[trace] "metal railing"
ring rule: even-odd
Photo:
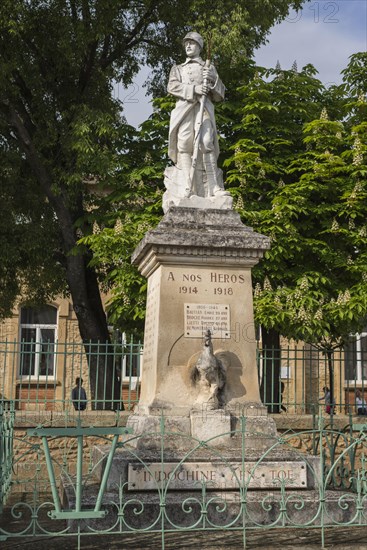
[[[83,409],[83,403],[79,404],[72,397],[77,378],[82,379],[86,397],[87,410],[105,409],[110,410],[131,410],[138,401],[143,367],[143,347],[141,342],[130,339],[119,343],[42,342],[8,341],[0,342],[0,398],[13,400],[16,410],[64,412]],[[280,349],[257,348],[257,363],[262,401],[272,413],[317,413],[323,398],[323,387],[333,387],[334,413],[357,413],[358,409],[356,400],[357,392],[363,396],[367,380],[347,380],[344,351],[334,352],[330,370],[330,359],[321,351],[304,346],[284,346]],[[367,357],[361,351],[354,359],[364,365],[367,361]]]
[[[12,477],[13,455],[14,421],[15,413],[13,403],[11,402],[0,401],[0,513],[1,513],[11,487]]]
[[[79,411],[100,409],[115,410],[131,410],[139,399],[142,364],[142,343],[131,340],[116,343],[44,342],[6,341],[0,343],[0,400],[12,400],[16,409],[32,412],[45,411],[63,412],[73,410]]]
[[[336,350],[330,356],[323,351],[310,346],[302,345],[298,346],[284,346],[280,349],[269,349],[258,347],[257,352],[257,361],[262,401],[268,408],[269,412],[276,413],[313,414],[318,412],[320,404],[324,404],[327,410],[323,388],[332,389],[332,406],[328,412],[347,414],[367,413],[365,406],[359,407],[357,401],[358,395],[367,402],[367,378],[356,379],[352,380],[347,379],[347,372],[345,354],[344,350]],[[362,364],[367,364],[367,354],[361,351],[355,356],[355,360]]]
[[[209,532],[213,542],[217,533],[239,534],[237,548],[245,548],[252,533],[271,532],[276,536],[279,529],[288,529],[293,533],[307,528],[318,532],[320,548],[325,548],[325,534],[328,527],[349,529],[367,525],[366,425],[350,426],[343,430],[326,426],[322,417],[315,417],[315,428],[268,436],[264,449],[264,433],[247,427],[247,416],[242,416],[232,430],[204,440],[174,432],[163,416],[152,431],[137,435],[121,428],[77,427],[63,428],[35,427],[19,437],[19,449],[11,464],[15,472],[26,459],[27,465],[0,517],[0,540],[16,538],[30,543],[51,537],[75,538],[75,548],[81,548],[85,537],[110,536],[117,543],[148,532],[150,536],[159,535],[160,542],[155,547],[167,548],[170,534],[189,538],[191,533]],[[222,440],[224,436],[232,441],[229,447],[236,446],[237,454],[226,453]],[[76,467],[71,458],[73,449],[76,455]],[[150,446],[146,454],[143,450],[148,441]],[[121,468],[124,463],[130,466]]]
[[[76,537],[78,548],[85,536],[138,536],[147,532],[158,535],[163,550],[170,534],[210,531],[213,538],[219,532],[238,533],[244,549],[251,533],[288,528],[295,530],[308,528],[320,531],[320,546],[325,547],[325,530],[330,527],[367,526],[367,427],[362,418],[356,418],[356,391],[364,391],[364,381],[345,382],[344,354],[333,354],[331,371],[327,357],[321,352],[303,347],[284,347],[280,350],[258,350],[259,380],[265,403],[272,412],[299,414],[300,419],[308,412],[315,413],[309,418],[311,428],[287,429],[271,438],[268,449],[255,456],[248,444],[253,437],[263,440],[264,433],[248,432],[246,415],[230,431],[216,436],[238,442],[238,453],[225,456],[220,445],[215,449],[215,438],[205,441],[170,432],[163,416],[157,431],[149,434],[135,434],[104,414],[97,418],[95,409],[130,410],[139,399],[140,382],[143,375],[142,344],[131,341],[112,344],[28,342],[1,342],[0,350],[0,540],[20,538]],[[313,479],[311,500],[283,474],[271,478],[269,487],[261,492],[252,483],[268,474],[272,457],[283,456],[286,448],[303,465],[309,479]],[[119,452],[135,467],[141,478],[151,484],[145,500],[144,491],[137,494],[124,473],[114,471],[114,462]],[[212,485],[216,475],[191,469],[196,462],[205,464],[219,463],[221,476],[227,476],[229,487]],[[330,385],[330,373],[333,378],[335,409],[328,417],[320,390]],[[197,482],[190,495],[177,491],[183,476],[187,474],[187,479]],[[141,452],[146,443],[155,445],[155,458],[145,459]],[[179,449],[176,463],[172,463],[172,448]],[[348,412],[348,421],[338,418],[339,412]],[[83,386],[76,385],[76,378],[83,378]]]

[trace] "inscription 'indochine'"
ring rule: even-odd
[[[208,489],[221,490],[237,489],[243,482],[251,488],[263,489],[267,488],[278,489],[282,486],[307,489],[307,467],[305,462],[286,461],[284,462],[272,462],[256,464],[255,462],[246,462],[244,470],[241,463],[189,463],[177,464],[167,463],[163,465],[159,463],[150,463],[146,469],[140,464],[129,464],[128,477],[128,490],[156,490],[161,483],[168,484],[169,489],[195,489],[200,490],[204,481]]]

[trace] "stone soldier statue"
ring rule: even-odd
[[[163,205],[166,211],[171,203],[178,205],[190,197],[201,197],[209,199],[215,203],[216,196],[222,198],[220,207],[231,208],[232,200],[229,193],[224,191],[222,172],[217,166],[217,161],[219,150],[213,102],[224,100],[225,88],[215,68],[209,61],[204,62],[200,55],[203,45],[203,38],[197,32],[188,32],[183,41],[187,58],[184,63],[172,67],[169,78],[168,87],[168,92],[177,98],[176,105],[171,114],[169,137],[169,155],[174,164],[165,170],[165,185],[167,190],[163,200]],[[199,206],[205,207],[204,202],[199,200]],[[218,204],[214,204],[210,207],[218,208]],[[195,201],[190,206],[196,206]]]

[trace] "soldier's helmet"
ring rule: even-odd
[[[192,40],[199,44],[199,45],[202,50],[204,43],[204,41],[202,37],[199,33],[192,31],[194,32],[191,32],[187,33],[183,40],[183,45],[185,45],[185,42],[188,40]]]

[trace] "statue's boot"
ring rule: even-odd
[[[210,152],[203,155],[203,159],[207,180],[208,196],[230,196],[229,192],[224,190],[223,183],[220,178],[218,172],[217,161],[216,156],[214,152]]]
[[[190,174],[192,163],[191,153],[179,153],[179,161],[180,167],[182,171],[185,184],[185,197],[189,197],[191,193],[192,189],[192,183],[190,186]]]

